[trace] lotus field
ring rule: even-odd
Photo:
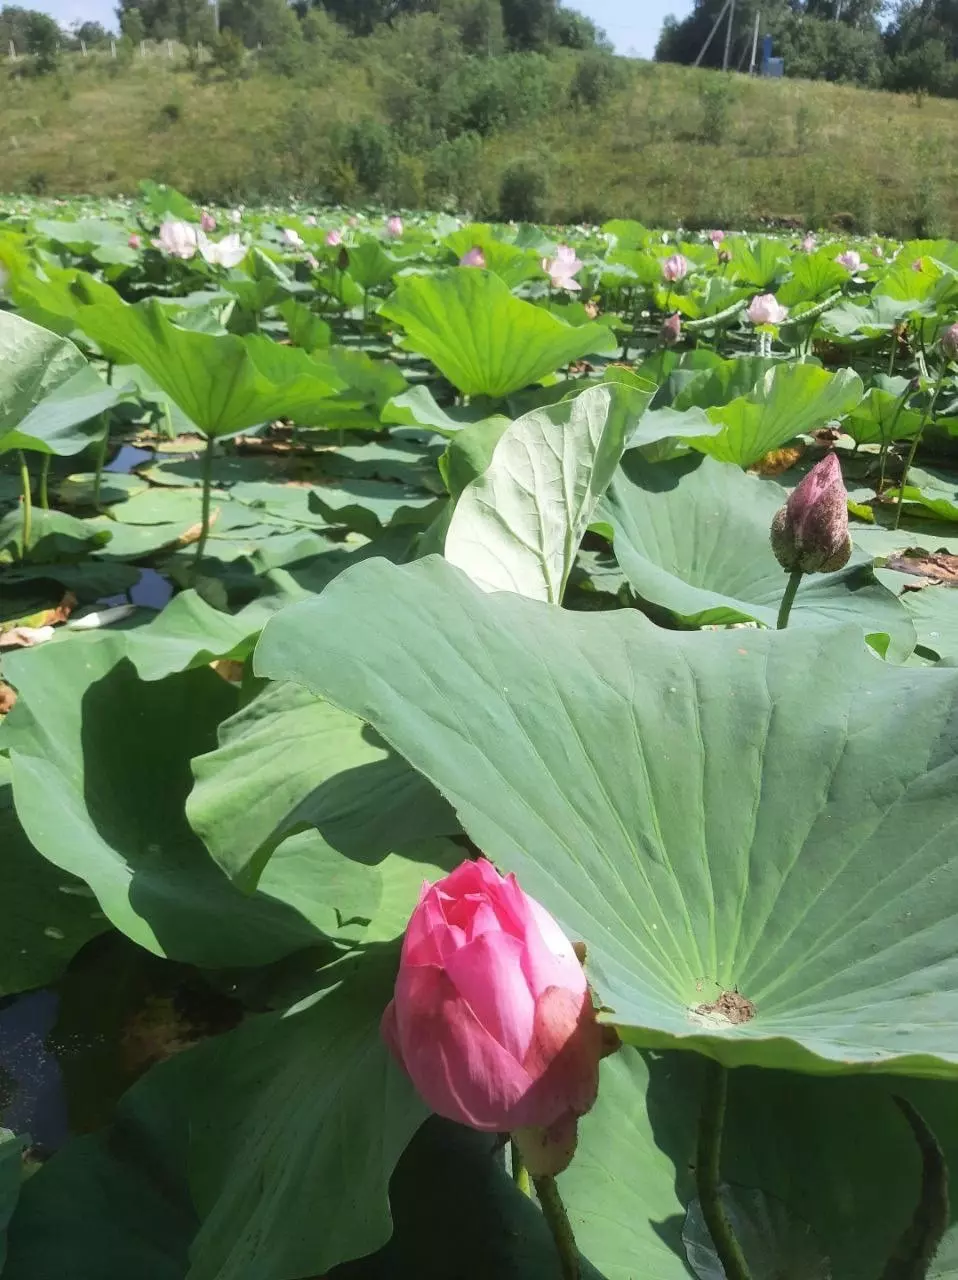
[[[0,225],[0,1251],[3,1280],[375,1280],[904,1280],[958,1276],[958,1202],[948,1198],[958,1143],[958,244],[651,230],[634,221],[558,229],[331,210],[202,210],[174,190],[146,183],[136,202],[9,205]]]

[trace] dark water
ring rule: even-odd
[[[126,474],[145,462],[154,460],[157,456],[153,450],[139,448],[129,445],[122,445],[116,455],[109,464],[104,467],[105,471],[109,472]]]
[[[69,1135],[66,1098],[59,1064],[46,1045],[46,1039],[56,1020],[58,1009],[58,997],[54,992],[42,990],[17,997],[13,1002],[0,1009],[0,1097],[3,1103],[1,1118],[4,1126],[18,1134],[30,1136],[34,1144],[52,1150],[62,1145]]]

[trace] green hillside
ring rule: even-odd
[[[628,215],[658,225],[759,225],[764,219],[903,235],[958,234],[958,102],[797,80],[769,81],[621,59],[598,50],[463,58],[446,47],[440,26],[424,16],[379,40],[352,41],[345,55],[290,67],[249,57],[241,68],[221,69],[155,45],[149,57],[67,56],[54,75],[0,78],[0,130],[6,142],[0,184],[7,193],[130,193],[143,176],[166,181],[202,200],[230,202],[288,198],[467,210],[477,215],[573,222]]]

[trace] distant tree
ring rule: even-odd
[[[233,32],[247,48],[254,48],[258,45],[275,46],[290,40],[300,40],[302,32],[295,13],[286,0],[222,0],[220,11],[220,30]]]
[[[29,53],[45,60],[55,59],[58,45],[63,35],[56,21],[47,14],[18,6],[4,6],[0,11],[0,50],[5,51],[12,40],[18,53]]]
[[[600,49],[611,51],[612,46],[605,32],[587,16],[573,9],[568,9],[560,6],[556,11],[553,26],[553,40],[560,46],[581,50]]]
[[[107,44],[111,38],[110,32],[99,22],[87,20],[76,24],[72,32],[73,39],[78,43],[81,41],[89,48]]]
[[[558,5],[555,0],[501,0],[505,33],[511,47],[517,51],[542,50],[554,41]]]
[[[192,45],[201,41],[211,44],[214,33],[213,15],[209,0],[119,0],[117,14],[122,32],[133,40],[142,39],[161,40],[174,39]]]

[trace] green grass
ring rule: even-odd
[[[201,78],[186,66],[159,56],[125,65],[105,58],[70,58],[57,76],[0,80],[0,132],[6,141],[0,183],[6,192],[115,194],[132,191],[143,176],[168,182],[198,198],[222,202],[294,196],[350,202],[369,198],[409,207],[448,205],[487,217],[498,215],[501,175],[512,162],[529,160],[545,170],[547,192],[540,215],[554,222],[631,216],[652,224],[753,226],[769,221],[903,235],[958,235],[958,103],[796,80],[774,82],[639,62],[624,62],[624,84],[598,109],[574,109],[560,86],[572,77],[572,55],[558,58],[559,105],[521,127],[470,141],[462,156],[394,131],[400,150],[387,179],[364,191],[337,146],[344,125],[364,120],[389,122],[387,93],[362,61],[335,63],[333,76],[299,80],[261,70],[235,83]]]

